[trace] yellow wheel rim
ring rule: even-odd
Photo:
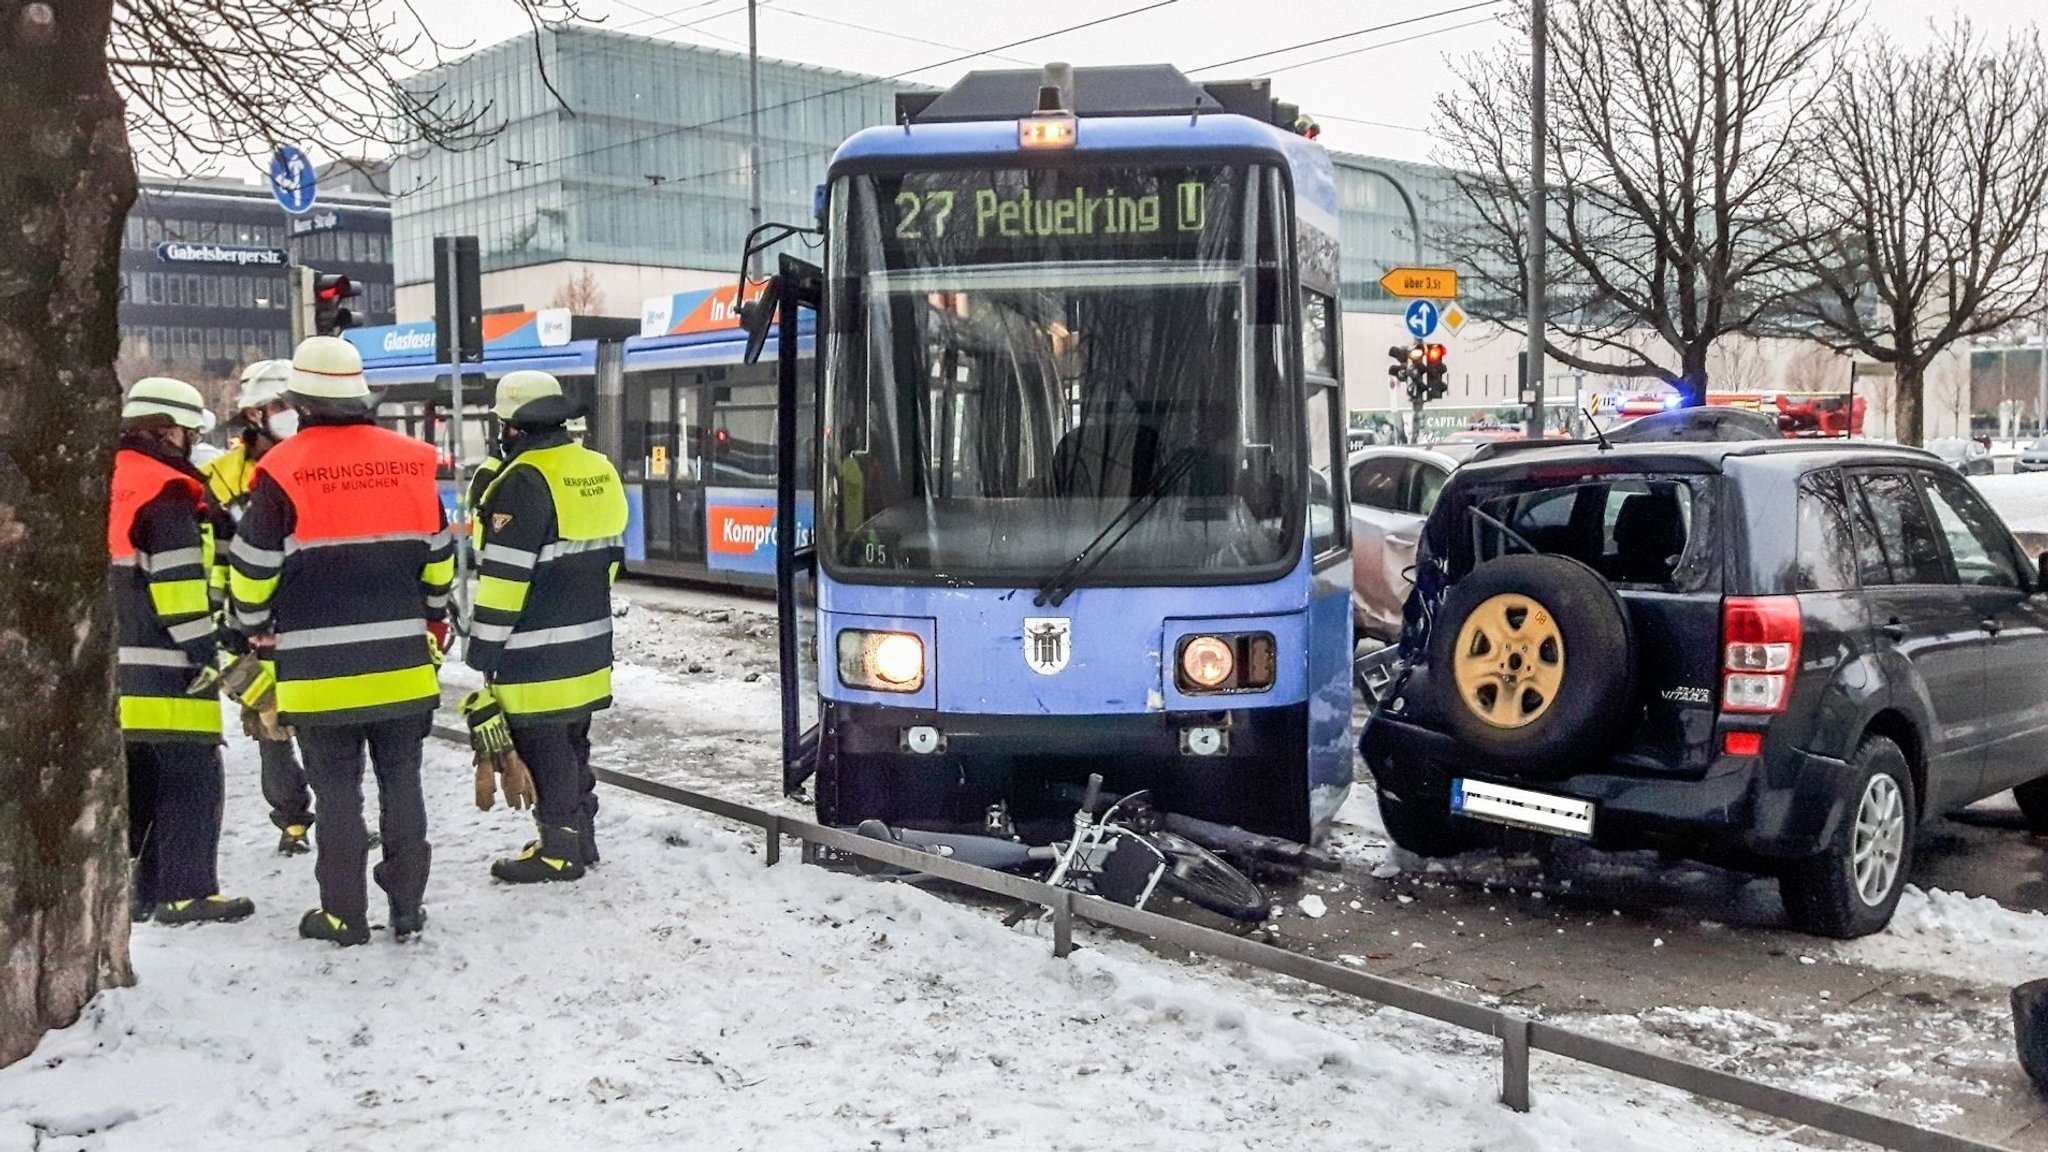
[[[1483,601],[1467,618],[1458,636],[1452,673],[1461,698],[1472,714],[1491,726],[1506,729],[1521,728],[1541,718],[1553,705],[1563,677],[1565,657],[1564,642],[1554,618],[1540,602],[1522,594],[1502,593]]]

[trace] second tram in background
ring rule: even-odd
[[[495,381],[515,369],[541,369],[558,376],[569,394],[588,408],[587,441],[616,462],[627,485],[631,515],[626,546],[628,568],[634,573],[761,590],[773,588],[775,382],[773,365],[745,365],[731,286],[649,300],[640,320],[575,316],[558,309],[486,314],[484,359],[465,366],[461,461],[466,475],[491,451],[498,429],[488,410]],[[349,331],[379,397],[379,420],[388,427],[436,444],[441,453],[441,493],[452,523],[462,520],[461,485],[452,467],[454,426],[448,365],[433,363],[435,339],[431,321]],[[810,501],[799,505],[800,537],[810,532]],[[808,328],[800,338],[805,356],[811,351]]]

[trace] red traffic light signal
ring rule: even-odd
[[[314,308],[315,332],[320,335],[335,335],[355,325],[356,319],[352,311],[344,306],[345,300],[358,294],[358,289],[347,276],[340,274],[316,274],[314,278]]]
[[[1446,346],[1440,343],[1430,343],[1425,346],[1425,356],[1429,366],[1436,366],[1443,363],[1446,353]]]

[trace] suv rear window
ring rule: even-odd
[[[1614,583],[1658,586],[1695,583],[1688,571],[1690,557],[1705,550],[1695,546],[1705,479],[1615,474],[1564,485],[1527,488],[1479,500],[1471,507],[1471,545],[1476,563],[1511,553],[1528,550],[1578,559]]]

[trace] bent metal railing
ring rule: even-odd
[[[2006,1152],[2000,1147],[1629,1046],[1576,1033],[1532,1018],[1473,1004],[1269,945],[1009,874],[659,782],[597,768],[595,775],[603,783],[763,830],[765,834],[764,863],[777,865],[783,837],[935,877],[961,886],[1042,906],[1052,912],[1053,954],[1064,959],[1072,950],[1073,924],[1076,918],[1149,937],[1195,952],[1253,967],[1500,1039],[1502,1060],[1501,1103],[1517,1112],[1530,1110],[1529,1053],[1542,1051],[1828,1133],[1906,1152]],[[463,742],[461,733],[437,726],[436,733]]]

